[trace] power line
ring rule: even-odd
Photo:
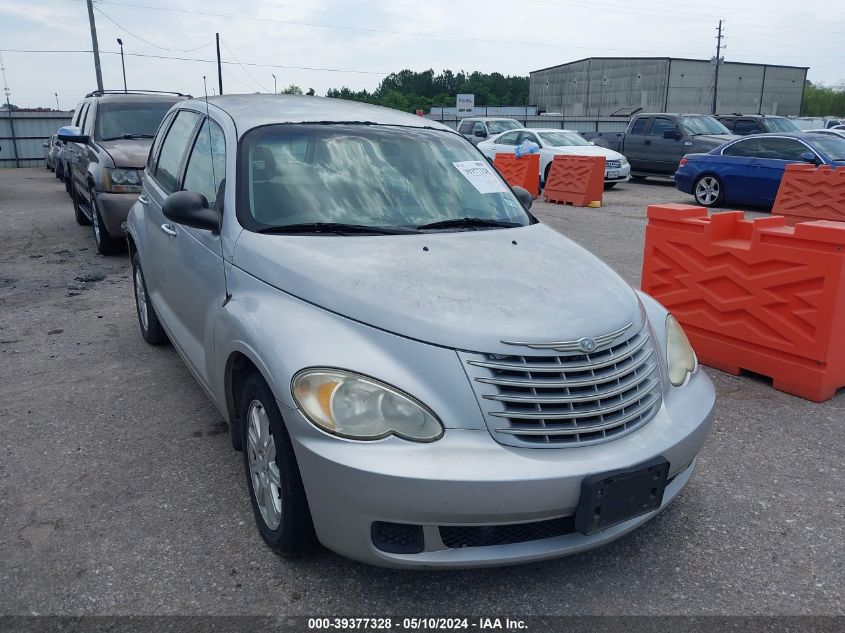
[[[158,45],[130,31],[100,9],[95,6],[94,9],[109,21],[126,33],[135,38],[155,48],[167,51],[183,53],[193,52],[211,44],[215,40],[212,40],[192,49],[174,49]]]
[[[252,74],[248,72],[242,63],[241,63],[228,46],[225,41],[221,38],[220,40],[223,45],[237,63],[246,74],[265,92],[269,92]]]

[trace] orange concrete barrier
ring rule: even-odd
[[[526,154],[518,158],[514,154],[504,153],[497,153],[493,164],[505,180],[512,186],[519,186],[525,188],[536,198],[539,194],[539,154]]]
[[[643,266],[642,289],[664,304],[684,326],[689,339],[703,363],[736,375],[743,369],[771,377],[775,388],[816,402],[830,399],[845,380],[845,222],[817,221],[787,226],[782,216],[745,220],[742,212],[708,213],[703,207],[670,204],[649,206]]]
[[[543,191],[546,201],[571,204],[578,206],[600,207],[604,188],[605,164],[604,156],[555,156]]]
[[[826,220],[845,221],[845,167],[835,168],[824,166],[818,168],[813,165],[796,163],[787,165],[772,212],[787,217],[787,224],[811,220]]]

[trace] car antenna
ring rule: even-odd
[[[207,78],[203,74],[204,93],[207,118],[206,123],[208,131],[209,149],[211,163],[212,177],[212,182],[217,183],[214,164],[214,153],[211,135],[210,113],[207,90]],[[228,290],[228,282],[226,274],[225,257],[224,257],[222,233],[222,213],[220,219],[220,237],[221,257],[223,265],[225,296],[223,303],[224,307],[232,297]],[[215,199],[215,205],[219,211],[222,211],[222,201]],[[220,193],[219,189],[216,197],[220,197]],[[225,188],[223,192],[225,195]]]

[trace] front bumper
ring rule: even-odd
[[[109,234],[114,237],[121,237],[125,235],[122,225],[126,220],[130,209],[137,200],[139,193],[117,193],[97,192],[96,194],[98,209]]]
[[[669,504],[689,480],[713,418],[714,390],[707,376],[700,370],[685,387],[667,389],[662,406],[654,418],[635,432],[615,440],[591,446],[554,449],[528,449],[507,447],[496,443],[488,431],[448,429],[442,439],[425,445],[391,438],[376,442],[351,442],[321,433],[296,410],[280,406],[292,437],[317,535],[326,547],[349,558],[376,565],[394,567],[478,567],[529,562],[581,552],[612,541],[649,520]],[[631,467],[661,454],[670,464],[668,484],[661,508],[587,536],[576,532],[527,542],[455,548],[447,548],[440,536],[440,526],[488,526],[534,522],[574,515],[579,500],[581,481],[587,475]],[[373,544],[372,529],[375,522],[422,525],[425,543],[421,553],[405,554],[384,552]]]
[[[627,182],[630,177],[630,163],[617,168],[611,168],[606,170],[605,175],[605,183],[610,183]],[[614,172],[616,176],[613,176]]]

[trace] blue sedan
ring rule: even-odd
[[[845,165],[845,140],[811,133],[753,134],[727,143],[705,154],[689,154],[682,159],[675,175],[675,183],[678,190],[693,195],[697,203],[703,206],[710,207],[734,204],[771,207],[774,203],[786,165],[790,163],[803,162],[819,165]]]

